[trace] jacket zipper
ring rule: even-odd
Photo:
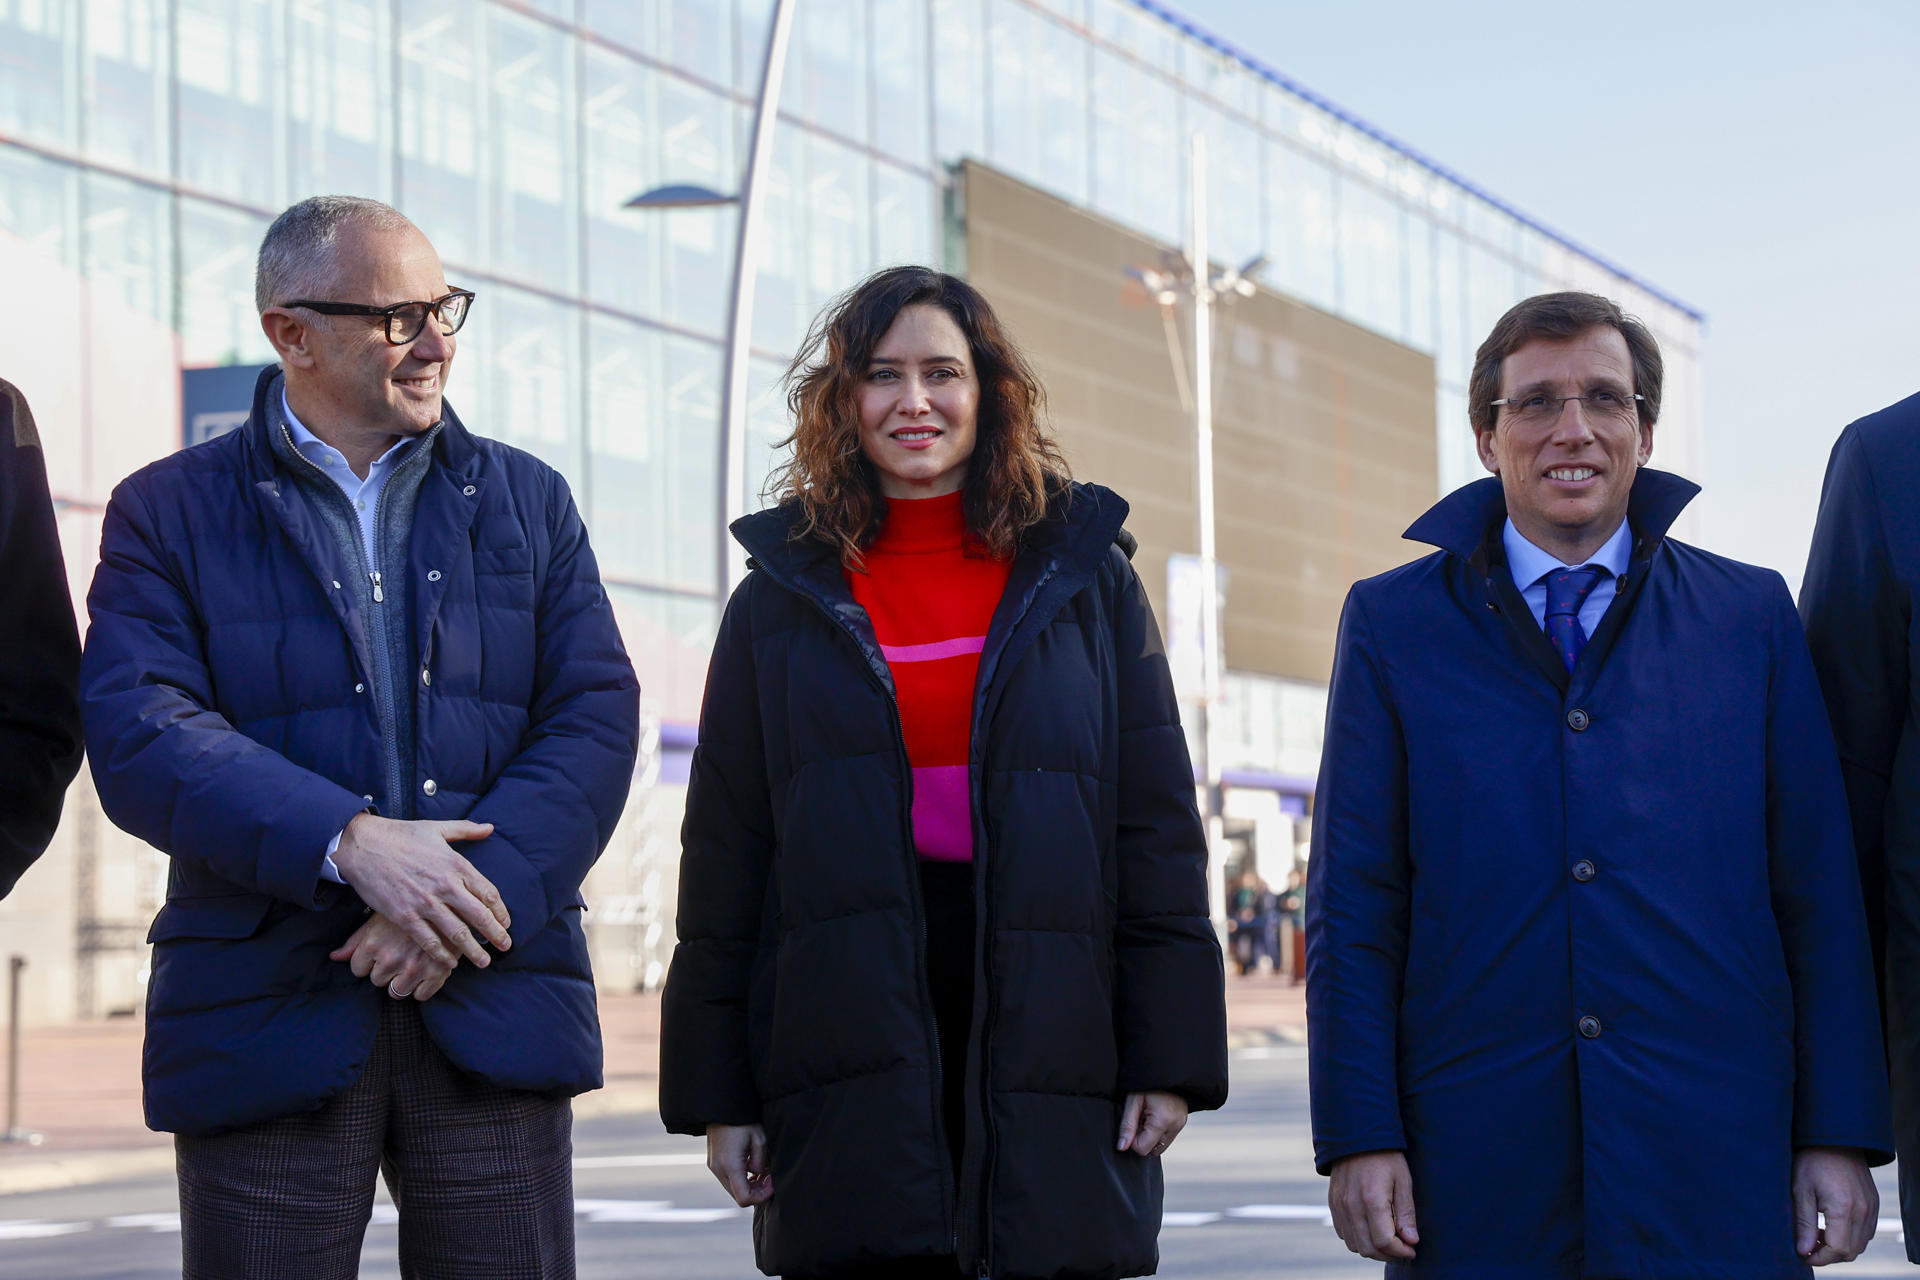
[[[906,790],[902,814],[902,830],[908,863],[908,886],[914,910],[918,943],[916,977],[926,1016],[933,1085],[931,1096],[933,1129],[938,1140],[939,1174],[949,1203],[957,1197],[958,1189],[951,1185],[951,1163],[946,1154],[950,1139],[944,1124],[944,1072],[938,1025],[933,1016],[931,987],[927,974],[927,933],[926,910],[920,882],[917,852],[912,829],[913,778],[896,696],[881,680],[860,637],[837,613],[818,600],[812,601],[856,647],[868,680],[886,697],[898,757]],[[957,1251],[959,1218],[956,1214],[949,1237]]]
[[[405,792],[401,773],[391,666],[384,609],[369,610],[374,633],[369,644],[370,675],[377,695],[376,710],[381,733],[387,789],[387,816],[404,817],[411,797]],[[382,606],[385,600],[381,573],[368,564],[358,532],[358,514],[333,479],[297,449],[284,423],[280,431],[290,453],[323,482],[322,492],[330,495],[346,513],[356,533],[349,552],[354,563],[369,579],[374,603]],[[389,488],[383,484],[375,518],[375,547],[379,546]]]
[[[980,1111],[982,1122],[982,1193],[975,1214],[977,1220],[975,1248],[979,1280],[990,1279],[992,1237],[988,1219],[992,1198],[994,1152],[997,1141],[993,1126],[990,1095],[990,1048],[997,1004],[992,971],[992,897],[990,889],[991,842],[984,796],[977,791],[983,784],[988,723],[985,696],[988,686],[982,685],[974,713],[975,723],[970,730],[970,742],[978,744],[980,768],[970,768],[970,800],[979,817],[980,847],[976,852],[975,869],[979,881],[980,933],[985,940],[979,956],[985,991],[986,1011],[981,1034]],[[1033,586],[1019,615],[1013,619],[1010,631],[1019,627],[1056,572],[1057,564],[1050,561]],[[1000,656],[996,654],[994,670],[986,673],[989,682],[997,678]],[[954,1239],[958,1253],[958,1231]]]

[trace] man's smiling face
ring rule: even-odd
[[[1623,334],[1611,326],[1602,324],[1569,339],[1534,339],[1502,360],[1500,398],[1518,402],[1532,395],[1556,398],[1610,392],[1620,405],[1619,410],[1591,409],[1581,401],[1569,401],[1545,424],[1530,425],[1511,403],[1497,408],[1494,429],[1478,434],[1478,450],[1484,465],[1502,479],[1509,514],[1519,532],[1536,545],[1574,564],[1596,551],[1624,520],[1635,473],[1651,456],[1652,428],[1638,414],[1631,356]]]

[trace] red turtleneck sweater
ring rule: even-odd
[[[990,622],[1008,581],[1011,563],[963,551],[964,521],[961,492],[940,497],[914,500],[891,499],[880,537],[863,553],[868,572],[847,571],[853,597],[867,610],[894,680],[913,781],[912,825],[919,857],[933,861],[966,862],[973,857],[973,833],[968,770],[971,724],[978,664]]]

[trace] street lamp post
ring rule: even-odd
[[[744,575],[744,563],[732,554],[729,527],[745,510],[747,381],[753,304],[757,275],[757,234],[764,202],[764,180],[770,159],[795,4],[793,0],[776,0],[764,59],[750,152],[737,196],[688,185],[659,186],[628,201],[625,207],[648,209],[708,208],[736,202],[740,208],[727,326],[727,339],[720,405],[719,494],[720,527],[717,532],[717,589],[723,602]]]
[[[1197,132],[1191,136],[1191,203],[1189,236],[1184,261],[1172,260],[1159,269],[1135,269],[1127,273],[1141,282],[1162,309],[1177,380],[1183,381],[1183,361],[1173,326],[1173,310],[1182,295],[1191,299],[1193,311],[1193,372],[1190,395],[1194,419],[1201,663],[1197,771],[1204,791],[1210,913],[1220,929],[1225,930],[1223,809],[1217,722],[1223,671],[1216,529],[1213,444],[1212,313],[1215,304],[1255,293],[1251,278],[1266,264],[1262,254],[1237,267],[1214,274],[1209,260],[1206,138]]]

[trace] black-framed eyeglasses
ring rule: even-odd
[[[1513,418],[1526,426],[1544,426],[1557,422],[1568,401],[1580,401],[1590,419],[1621,419],[1638,415],[1637,403],[1646,401],[1643,395],[1602,388],[1583,395],[1552,396],[1541,393],[1490,401],[1492,407],[1508,407]]]
[[[468,316],[475,294],[467,290],[454,290],[440,298],[430,301],[408,301],[385,307],[374,307],[362,304],[312,300],[296,300],[282,305],[289,307],[300,307],[329,315],[355,315],[381,318],[384,322],[386,340],[390,345],[403,346],[415,341],[423,330],[429,314],[433,316],[442,334],[450,336],[458,332]]]

